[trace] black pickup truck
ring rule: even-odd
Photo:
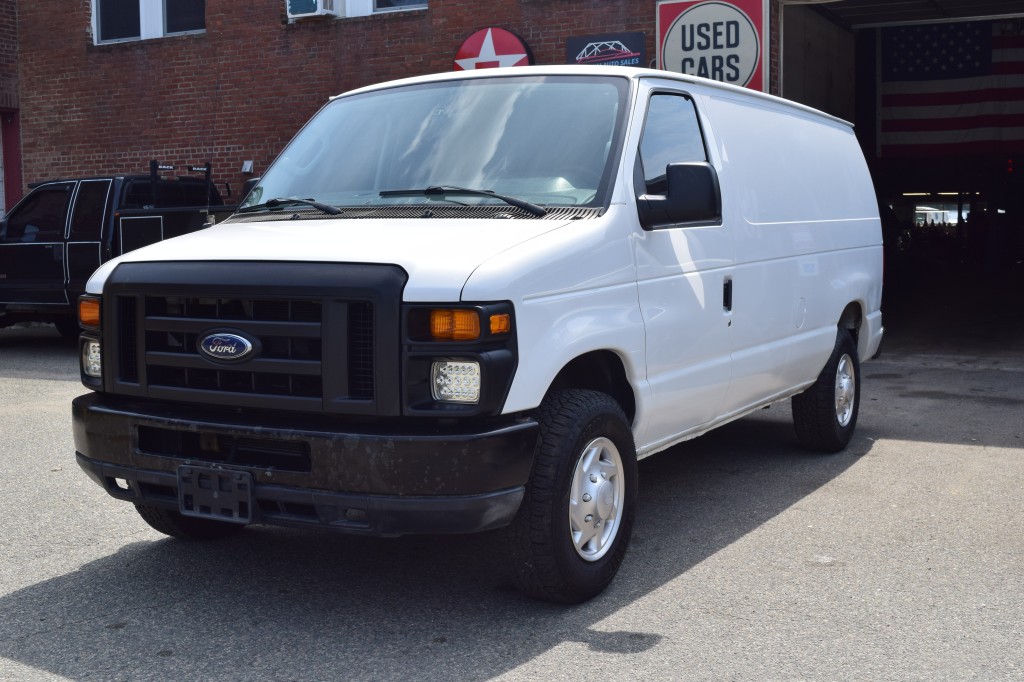
[[[40,182],[0,220],[0,328],[23,322],[53,322],[64,336],[78,336],[75,304],[92,272],[105,261],[148,244],[198,230],[233,212],[235,206],[228,206],[210,177],[210,166],[188,166],[186,170],[204,175],[166,177],[177,168],[151,162],[149,174],[98,177]]]

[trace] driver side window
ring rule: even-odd
[[[3,243],[11,243],[53,242],[62,240],[64,235],[66,212],[73,183],[59,183],[38,188],[32,193],[7,216]]]
[[[666,166],[671,163],[692,162],[704,162],[708,160],[704,142],[693,101],[682,95],[660,93],[651,96],[639,152],[642,181],[637,189],[639,194],[662,195],[667,194]]]

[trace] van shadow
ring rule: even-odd
[[[62,337],[52,324],[30,324],[28,325],[16,325],[8,327],[0,327],[0,348],[35,347],[39,345],[57,347],[73,347],[77,345],[77,339]]]
[[[5,377],[31,375],[41,378],[64,379],[78,379],[77,338],[66,338],[60,335],[53,325],[34,324],[29,326],[19,326],[0,328],[0,376]]]
[[[365,538],[271,528],[250,528],[230,540],[209,544],[190,544],[167,539],[132,543],[69,574],[43,581],[0,598],[0,656],[71,679],[313,679],[485,680],[514,669],[560,644],[575,643],[595,652],[628,653],[645,651],[659,643],[661,635],[640,631],[604,631],[599,622],[645,596],[768,521],[845,471],[871,448],[870,438],[858,437],[846,452],[831,456],[811,455],[798,449],[789,421],[767,414],[740,421],[640,463],[640,503],[632,547],[613,586],[589,603],[568,607],[534,602],[515,591],[505,576],[499,534],[459,537]]]

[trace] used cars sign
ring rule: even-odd
[[[666,70],[694,75],[767,92],[767,69],[763,68],[763,56],[765,52],[767,0],[732,0],[728,2],[716,0],[685,1],[667,0],[659,2],[657,12],[658,52],[658,66]]]

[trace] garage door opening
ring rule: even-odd
[[[1024,348],[1024,238],[1024,11],[1020,0],[980,0],[970,3],[941,0],[893,2],[878,0],[841,0],[812,3],[783,1],[781,94],[854,122],[876,185],[885,238],[886,269],[884,310],[888,326],[897,334],[913,335],[919,347]]]

